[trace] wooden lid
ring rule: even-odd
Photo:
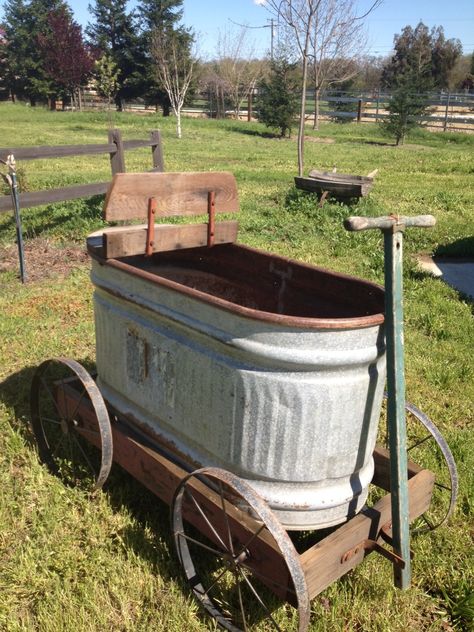
[[[156,216],[197,215],[208,213],[208,192],[213,191],[215,195],[215,213],[238,212],[239,206],[237,187],[234,175],[228,172],[147,172],[145,173],[121,173],[114,176],[106,197],[104,208],[104,218],[109,221],[139,219],[147,219],[148,199],[155,198],[157,203]]]

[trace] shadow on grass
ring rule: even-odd
[[[102,208],[104,195],[97,195],[92,197],[74,200],[25,209],[20,209],[23,227],[23,237],[27,239],[52,234],[67,237],[74,234],[80,239],[93,225],[98,224],[102,221]],[[0,225],[0,242],[7,241],[13,234],[15,226],[15,220],[12,211]]]
[[[125,547],[130,549],[139,557],[148,562],[165,581],[178,580],[185,596],[189,590],[181,573],[173,548],[169,516],[169,507],[118,465],[114,463],[109,477],[105,485],[105,491],[109,504],[115,512],[124,511],[133,517],[132,526],[128,526],[119,534]],[[0,385],[0,401],[15,412],[9,423],[31,449],[36,449],[36,444],[30,425],[30,409],[29,402],[31,382],[37,366],[29,366],[8,376]],[[86,361],[80,363],[92,374],[95,369],[94,364]],[[203,621],[207,619],[203,613]]]
[[[118,534],[122,546],[142,560],[165,582],[171,582],[179,586],[185,598],[191,595],[191,590],[186,580],[174,549],[173,538],[170,523],[170,507],[137,480],[118,465],[114,463],[104,487],[104,493],[108,503],[114,512],[127,514],[131,518]],[[8,376],[0,385],[0,401],[14,411],[9,420],[10,424],[32,450],[37,447],[30,425],[31,416],[29,403],[30,389],[36,366],[28,366]],[[218,571],[217,562],[213,556],[205,556],[203,570],[206,574]],[[203,626],[209,625],[210,620],[204,609],[197,609],[195,616],[202,621]],[[81,364],[90,374],[94,374],[95,368],[94,363],[81,360]],[[88,494],[87,490],[77,490],[78,493]],[[59,452],[56,456],[69,458]],[[160,482],[166,486],[166,479]]]
[[[460,258],[467,257],[471,258],[474,257],[474,235],[473,235],[459,239],[451,243],[438,245],[434,252],[434,257],[447,257]]]
[[[263,138],[275,139],[279,139],[283,138],[278,134],[273,132],[267,131],[269,132],[259,130],[251,129],[247,129],[242,127],[236,126],[230,126],[229,129],[234,132],[240,133],[246,135]]]

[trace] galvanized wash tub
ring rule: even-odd
[[[104,396],[114,408],[161,439],[195,465],[221,466],[247,479],[267,501],[287,529],[323,528],[345,521],[363,507],[373,472],[372,458],[385,382],[383,290],[374,284],[234,244],[117,259],[102,259],[100,247],[91,246],[96,330],[98,382]]]

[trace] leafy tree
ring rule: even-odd
[[[84,43],[81,27],[72,18],[69,12],[62,7],[49,13],[47,22],[49,27],[49,33],[38,35],[38,42],[43,58],[45,71],[56,84],[63,87],[65,93],[71,96],[74,104],[77,95],[81,107],[80,89],[90,74],[94,64],[94,58],[91,51]]]
[[[110,106],[112,101],[115,97],[118,89],[118,84],[119,70],[115,63],[110,55],[104,54],[101,58],[95,61],[94,68],[94,81],[96,90],[99,94],[107,99],[108,106],[107,108],[110,113]]]
[[[398,80],[397,86],[392,95],[387,108],[389,113],[387,118],[382,121],[381,126],[382,130],[388,135],[393,136],[397,145],[402,144],[408,132],[420,124],[420,117],[428,110],[427,101],[427,94],[422,92],[421,93],[420,76],[416,73],[408,71]]]
[[[297,116],[299,107],[298,86],[296,75],[296,64],[289,63],[286,59],[280,58],[271,63],[270,76],[259,83],[257,104],[258,112],[258,119],[268,127],[278,129],[282,138],[286,133],[290,136],[292,127]]]
[[[397,86],[399,78],[409,72],[423,77],[425,82],[429,78],[432,86],[441,89],[448,87],[449,74],[462,51],[461,43],[456,39],[445,40],[443,27],[435,27],[430,31],[421,21],[414,29],[410,26],[404,27],[401,34],[394,37],[394,45],[395,53],[383,70],[382,81],[386,87],[393,88]]]
[[[111,57],[118,69],[118,87],[115,97],[116,105],[119,110],[123,109],[123,101],[128,98],[133,98],[141,94],[140,46],[137,32],[138,26],[135,14],[126,10],[127,0],[94,0],[95,4],[89,6],[89,11],[93,17],[93,22],[88,24],[86,33],[92,46],[98,50],[101,55],[106,54]]]
[[[50,33],[48,21],[49,12],[62,8],[66,11],[70,11],[66,3],[62,0],[7,0],[4,5],[4,19],[5,37],[8,43],[6,51],[6,60],[9,70],[9,88],[12,94],[29,99],[32,106],[39,102],[43,102],[54,96],[58,88],[45,69],[44,60],[38,45],[38,35]]]

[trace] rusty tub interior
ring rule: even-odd
[[[385,380],[384,291],[377,285],[230,242],[235,229],[211,230],[208,225],[184,236],[175,227],[156,228],[152,253],[143,253],[150,235],[148,227],[132,227],[133,239],[123,238],[127,231],[122,227],[88,239],[88,248],[92,257],[98,382],[105,399],[127,419],[195,467],[213,465],[230,470],[246,479],[267,501],[287,529],[316,529],[342,523],[364,506],[373,472],[373,454]],[[208,208],[213,200],[208,191],[216,191],[216,207],[221,197],[213,174],[177,174],[194,176],[190,189],[201,182],[200,199]],[[164,180],[168,191],[173,174],[153,174],[155,190]],[[160,241],[175,243],[174,249],[163,252],[158,249]],[[114,206],[114,192],[108,194],[107,205]],[[227,188],[235,186],[225,173]],[[151,199],[148,189],[142,198]],[[116,235],[121,244],[117,250]]]

